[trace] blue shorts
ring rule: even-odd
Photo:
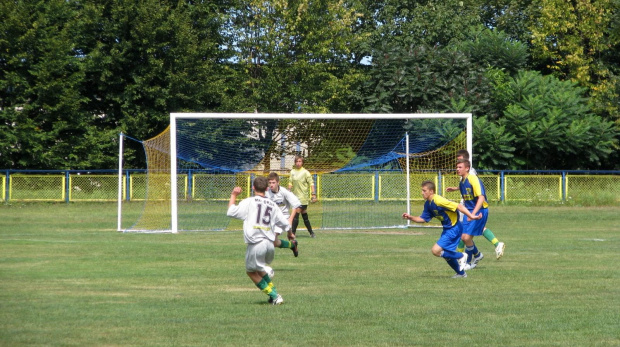
[[[462,226],[459,221],[456,225],[450,228],[444,228],[439,239],[437,243],[442,249],[451,251],[455,251],[461,239],[462,231]]]
[[[482,218],[478,220],[467,221],[468,218],[464,215],[462,223],[463,225],[463,234],[467,234],[473,236],[477,236],[482,235],[488,218],[488,209],[483,207],[478,213],[482,213]]]

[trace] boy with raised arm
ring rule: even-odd
[[[269,296],[269,303],[280,306],[284,301],[282,296],[278,294],[276,288],[268,274],[266,267],[274,260],[274,242],[277,236],[276,226],[290,232],[290,224],[276,204],[265,196],[269,180],[265,177],[259,176],[254,179],[253,186],[255,196],[242,200],[239,205],[235,205],[236,199],[241,192],[241,187],[234,187],[229,200],[227,216],[243,220],[244,239],[247,245],[245,259],[246,273],[258,288]]]

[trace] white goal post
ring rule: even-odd
[[[170,116],[170,174],[171,220],[171,232],[176,234],[179,230],[178,222],[177,183],[177,120],[184,119],[242,119],[265,120],[284,120],[288,119],[293,120],[334,120],[339,119],[343,120],[366,119],[370,120],[383,119],[401,120],[414,119],[466,119],[466,144],[468,152],[473,156],[473,145],[472,140],[473,118],[471,113],[457,114],[289,114],[267,113],[171,113]],[[406,154],[407,168],[407,209],[410,213],[410,204],[411,194],[409,186],[409,132],[407,132],[407,150]],[[122,168],[119,163],[119,176]],[[409,130],[415,132],[415,129]]]

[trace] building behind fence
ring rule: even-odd
[[[582,201],[604,197],[606,201],[620,202],[620,171],[480,171],[479,176],[485,184],[488,200],[497,202],[518,201]],[[46,201],[51,202],[109,201],[118,201],[118,172],[113,170],[81,171],[37,171],[5,170],[5,174],[1,176],[2,200],[8,202]],[[357,173],[327,173],[314,176],[320,200],[383,201],[406,200],[406,191],[403,187],[403,173],[377,171]],[[215,174],[191,170],[177,176],[179,200],[228,200],[232,187],[241,183],[248,187],[254,174]],[[140,201],[145,200],[147,176],[144,170],[125,170],[122,179],[122,200],[127,201]],[[429,179],[435,181],[439,192],[445,191],[445,187],[458,185],[458,175],[435,172],[410,174],[411,200],[421,200],[419,189],[421,181]],[[444,194],[448,198],[459,199],[459,192]],[[288,177],[283,174],[281,184],[286,187]]]

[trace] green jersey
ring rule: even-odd
[[[314,184],[312,177],[309,171],[302,167],[300,169],[292,168],[289,181],[292,186],[291,191],[297,196],[300,201],[302,205],[308,205],[310,200],[311,188]]]

